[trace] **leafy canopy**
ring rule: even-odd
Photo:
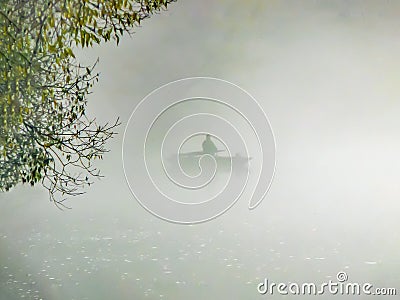
[[[104,143],[116,133],[112,130],[118,125],[118,119],[115,123],[99,125],[85,115],[87,97],[94,82],[98,80],[98,75],[93,72],[95,66],[81,66],[73,54],[76,47],[90,47],[94,44],[115,40],[117,44],[125,33],[130,34],[135,26],[154,13],[166,8],[171,1],[163,0],[149,0],[145,1],[123,0],[0,0],[0,169],[0,191],[7,191],[19,183],[28,183],[34,185],[39,182],[48,190],[52,201],[62,205],[64,199],[58,195],[76,195],[81,193],[81,187],[92,184],[90,179],[100,175],[98,171],[92,164],[94,159],[99,158],[107,151]]]

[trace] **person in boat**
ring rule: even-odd
[[[203,141],[202,146],[203,151],[205,154],[216,155],[216,154],[218,151],[218,150],[214,143],[211,139],[211,138],[210,134],[207,134],[206,137],[207,138]]]

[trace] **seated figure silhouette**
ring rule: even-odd
[[[215,145],[211,139],[211,138],[210,134],[207,134],[206,137],[207,138],[203,141],[202,146],[203,152],[206,154],[215,155],[218,151],[217,147]]]

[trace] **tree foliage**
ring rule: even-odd
[[[118,124],[118,119],[115,123],[99,125],[85,114],[87,97],[94,82],[98,80],[98,74],[94,73],[94,66],[81,66],[75,57],[74,50],[78,47],[88,47],[113,40],[118,44],[122,35],[131,33],[133,29],[152,14],[166,8],[171,1],[163,0],[136,1],[132,0],[0,0],[0,191],[7,191],[19,183],[28,183],[34,185],[39,182],[49,191],[50,199],[58,205],[63,205],[64,195],[77,195],[82,193],[82,187],[91,184],[92,179],[101,175],[93,165],[93,160],[101,158],[106,151],[105,142],[115,134],[113,130]]]

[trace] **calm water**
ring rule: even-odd
[[[214,223],[186,226],[165,223],[145,214],[138,220],[130,220],[127,216],[96,218],[73,217],[73,222],[55,223],[56,217],[28,225],[23,221],[19,224],[18,220],[10,221],[8,228],[2,228],[1,236],[0,289],[1,299],[109,299],[113,297],[117,299],[201,299],[209,298],[236,299],[262,299],[255,288],[266,277],[275,282],[313,282],[320,283],[336,277],[337,272],[345,270],[351,280],[357,282],[369,282],[382,287],[395,287],[400,282],[398,248],[393,243],[378,236],[362,237],[340,231],[330,231],[331,239],[326,234],[327,226],[313,227],[313,223],[305,220],[296,228],[287,228],[281,225],[279,218],[273,218],[262,223],[258,220],[245,220],[252,214],[241,213],[238,208]]]

